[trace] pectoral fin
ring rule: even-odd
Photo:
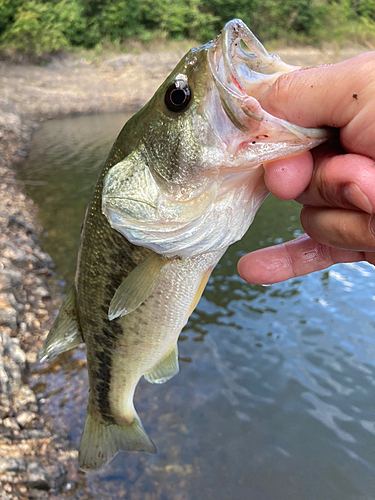
[[[112,320],[118,317],[123,316],[132,312],[148,298],[153,292],[162,279],[164,267],[170,262],[154,252],[150,252],[148,256],[129,274],[116,291],[111,301],[108,314],[109,319]]]
[[[178,349],[177,342],[173,349],[165,356],[150,370],[144,375],[145,378],[148,382],[160,384],[165,382],[171,378],[179,372],[178,355]]]
[[[76,347],[81,344],[83,340],[80,326],[78,322],[76,308],[76,292],[74,284],[63,302],[59,313],[44,343],[40,353],[40,360],[43,361],[50,358],[55,355]]]

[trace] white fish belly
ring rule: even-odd
[[[140,377],[154,367],[176,344],[180,333],[187,321],[199,298],[201,282],[205,280],[217,263],[225,250],[221,250],[202,255],[173,261],[169,267],[163,279],[152,295],[132,313],[121,318],[119,321],[124,333],[118,341],[112,357],[112,369],[109,399],[111,403],[111,412],[115,419],[124,420],[132,420],[134,416],[133,395]]]

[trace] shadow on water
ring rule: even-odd
[[[70,498],[108,498],[182,500],[273,499],[284,500],[346,500],[373,499],[375,495],[375,327],[373,268],[365,264],[338,265],[329,270],[269,287],[252,286],[243,282],[236,273],[236,261],[247,251],[289,239],[301,233],[298,217],[299,207],[293,202],[281,202],[269,197],[247,235],[229,249],[215,270],[204,294],[180,338],[180,374],[164,385],[153,386],[142,380],[136,392],[136,405],[145,426],[158,448],[158,456],[120,453],[107,468],[88,477],[77,488],[65,493]],[[122,115],[105,115],[50,121],[36,134],[29,159],[21,165],[20,175],[26,182],[27,191],[40,207],[40,222],[44,228],[43,245],[55,260],[57,277],[62,282],[70,282],[74,274],[78,237],[85,207],[98,171],[126,117]],[[74,446],[78,446],[85,415],[88,387],[84,348],[62,355],[33,374],[34,388],[46,412],[68,435]]]

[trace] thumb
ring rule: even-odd
[[[342,128],[346,126],[353,118],[366,97],[366,86],[370,79],[374,80],[375,62],[375,52],[368,52],[336,64],[303,69],[282,75],[276,81],[263,96],[260,101],[261,106],[270,113],[295,124],[307,127],[317,127],[326,126]]]

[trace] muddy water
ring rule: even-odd
[[[179,346],[181,371],[174,379],[158,387],[141,380],[136,393],[136,406],[146,429],[158,448],[158,456],[119,453],[111,464],[100,472],[83,477],[65,491],[67,498],[108,498],[182,500],[234,499],[269,500],[359,500],[375,498],[375,289],[373,268],[365,264],[338,265],[329,270],[268,287],[252,286],[243,282],[236,273],[236,261],[246,251],[290,239],[300,233],[297,204],[268,198],[244,239],[230,248],[217,267],[197,308],[183,332]],[[29,159],[22,166],[21,176],[25,180],[28,193],[40,207],[40,221],[44,228],[43,245],[56,262],[56,275],[62,284],[71,281],[74,273],[77,243],[83,215],[91,187],[114,139],[127,117],[123,115],[105,115],[50,121],[36,134]],[[35,391],[56,426],[66,432],[74,445],[78,446],[85,415],[88,387],[84,349],[62,355],[51,365],[45,364],[33,377]]]

